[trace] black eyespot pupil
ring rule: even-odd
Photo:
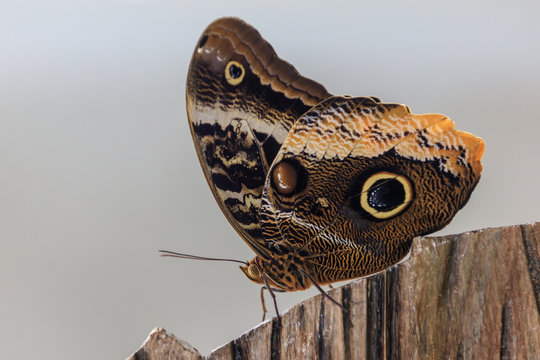
[[[382,212],[390,211],[400,205],[405,201],[405,191],[402,184],[397,179],[382,179],[375,182],[368,191],[367,199],[370,206],[376,210]]]
[[[231,78],[235,79],[239,78],[242,74],[242,72],[243,70],[239,67],[233,64],[229,67],[229,73],[231,77]]]

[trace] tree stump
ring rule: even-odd
[[[259,359],[263,360],[294,359],[540,359],[540,222],[524,225],[489,229],[442,237],[422,237],[414,240],[409,259],[378,274],[357,280],[329,292],[330,296],[343,304],[343,310],[320,295],[307,300],[284,313],[280,322],[275,318],[262,324],[205,357],[187,344],[177,340],[162,329],[154,329],[144,345],[128,359],[209,359],[218,360]]]

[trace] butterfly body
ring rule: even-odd
[[[331,96],[322,85],[303,77],[289,64],[278,58],[271,46],[250,26],[236,18],[224,18],[214,22],[204,31],[195,50],[188,75],[186,97],[191,128],[198,155],[208,182],[224,214],[257,256],[242,269],[251,280],[285,291],[303,290],[314,283],[320,285],[371,274],[398,262],[408,253],[413,237],[429,233],[444,227],[467,201],[480,176],[484,142],[473,135],[456,130],[452,121],[439,114],[415,115],[407,106],[382,102],[372,97]]]

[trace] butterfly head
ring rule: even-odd
[[[269,286],[280,291],[294,291],[307,289],[311,284],[310,280],[306,277],[302,267],[303,259],[290,254],[289,255],[275,256],[267,260],[259,256],[251,260],[244,266],[239,267],[249,279],[256,283],[266,285],[265,277]]]
[[[264,282],[261,269],[259,263],[259,258],[257,257],[247,262],[249,263],[245,264],[247,265],[241,266],[239,267],[250,280],[256,283],[261,284]]]

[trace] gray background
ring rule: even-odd
[[[176,1],[93,1],[3,2],[0,6],[0,347],[3,359],[48,358],[117,359],[126,357],[139,346],[153,327],[162,326],[206,353],[258,324],[261,314],[258,287],[245,279],[235,264],[198,262],[159,258],[157,249],[177,250],[200,255],[249,259],[253,255],[222,215],[207,186],[195,154],[185,113],[184,86],[188,62],[201,31],[216,17],[236,14],[256,26],[282,57],[296,66],[303,74],[324,83],[330,92],[357,95],[376,95],[386,101],[407,103],[416,113],[439,112],[450,116],[461,130],[470,131],[486,140],[483,177],[469,203],[441,234],[540,220],[539,151],[540,48],[539,1],[435,2],[431,1],[359,2],[353,6],[341,1],[312,2],[271,1],[259,6],[250,2],[200,2],[189,4]],[[284,310],[317,292],[279,294],[279,307]]]

